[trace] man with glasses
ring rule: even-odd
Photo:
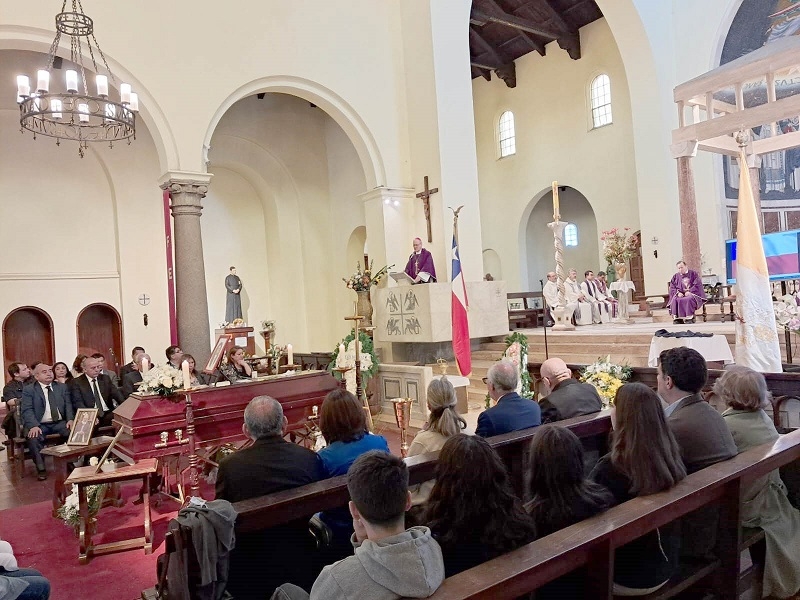
[[[521,397],[516,391],[519,381],[518,367],[508,360],[504,359],[494,364],[489,370],[487,376],[483,380],[487,385],[489,395],[496,404],[479,415],[476,434],[484,437],[488,437],[537,426],[541,424],[541,413],[539,405],[534,401]]]

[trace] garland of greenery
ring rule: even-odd
[[[505,338],[506,349],[516,342],[520,347],[520,364],[521,396],[529,399],[533,399],[532,383],[532,379],[526,365],[522,363],[522,357],[528,357],[528,337],[518,332],[515,332]]]
[[[372,364],[370,368],[361,370],[362,378],[366,380],[376,375],[378,370],[379,364],[378,359],[375,353],[373,341],[367,334],[363,332],[359,332],[359,337],[361,348],[360,350],[362,354],[369,354],[372,360]],[[335,371],[339,350],[339,345],[338,343],[332,353],[332,359],[328,367],[328,371],[332,373],[337,379],[342,380],[342,373]],[[355,338],[354,330],[352,328],[351,331],[341,342],[347,348]]]

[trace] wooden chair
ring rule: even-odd
[[[15,465],[16,474],[20,478],[24,477],[25,469],[24,461],[26,457],[32,458],[27,446],[27,439],[22,424],[20,400],[18,400],[15,407],[16,425],[16,434],[12,441],[13,449],[13,458]],[[57,445],[63,442],[63,438],[57,434],[51,434],[45,437],[45,445],[50,446]]]

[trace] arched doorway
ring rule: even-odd
[[[55,349],[52,318],[46,312],[36,307],[26,306],[15,309],[9,313],[3,323],[2,331],[3,337],[4,373],[7,374],[7,366],[13,362],[23,362],[30,365],[38,361],[42,361],[52,365],[54,361]]]
[[[635,286],[636,292],[635,297],[644,297],[646,294],[644,284],[644,270],[642,254],[641,239],[641,231],[637,231],[634,235],[636,240],[636,253],[630,260],[630,277]]]
[[[105,356],[107,365],[110,370],[118,371],[122,354],[122,348],[121,319],[119,314],[112,306],[102,303],[90,304],[82,310],[78,316],[76,325],[78,345],[77,353],[89,355],[99,352]]]

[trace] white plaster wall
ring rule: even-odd
[[[4,108],[0,110],[0,237],[3,241],[3,260],[0,266],[0,319],[19,306],[30,305],[44,309],[53,319],[57,359],[70,363],[77,353],[76,320],[80,311],[89,304],[104,302],[114,307],[122,315],[124,356],[133,345],[144,345],[156,358],[169,343],[164,237],[161,192],[154,183],[158,170],[155,149],[146,129],[142,128],[135,146],[120,145],[112,149],[92,146],[83,159],[79,158],[76,145],[64,143],[58,148],[54,140],[18,134],[18,111]],[[138,303],[138,295],[145,293],[152,299],[146,308]],[[147,312],[150,326],[144,327],[142,315]]]
[[[555,180],[582,193],[593,208],[599,230],[621,227],[639,228],[639,206],[628,83],[622,62],[607,24],[601,19],[581,29],[582,59],[574,61],[554,43],[547,46],[546,58],[532,52],[517,61],[517,87],[511,89],[494,76],[491,83],[479,78],[473,82],[483,238],[484,246],[494,248],[502,259],[504,276],[510,289],[535,289],[525,256],[529,214],[541,194]],[[587,88],[592,78],[604,71],[611,79],[613,125],[591,130]],[[516,155],[498,160],[496,129],[499,117],[505,109],[514,111],[516,127]],[[586,268],[595,269],[603,263],[599,248],[594,244],[595,257]],[[572,216],[564,206],[561,219],[571,222]],[[540,228],[544,232],[553,215],[550,211]]]

